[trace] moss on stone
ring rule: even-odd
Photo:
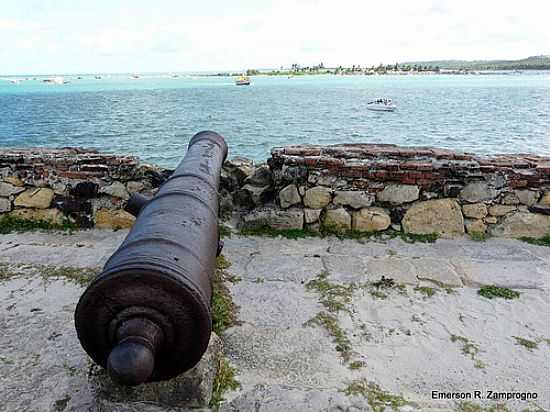
[[[374,412],[382,412],[386,411],[388,407],[392,410],[398,410],[398,408],[409,405],[414,405],[413,403],[407,400],[401,395],[395,395],[382,389],[376,383],[370,382],[363,378],[359,380],[355,380],[349,383],[343,391],[347,396],[361,396],[367,399],[367,402]]]
[[[372,289],[374,290],[370,290],[370,293],[373,298],[380,299],[384,299],[388,298],[388,294],[381,291],[377,289]]]
[[[406,295],[406,286],[403,284],[395,282],[392,278],[387,278],[383,276],[377,281],[371,282],[362,286],[368,290],[372,297],[380,299],[386,299],[390,291],[397,291],[399,294]]]
[[[351,343],[349,339],[338,323],[337,318],[333,315],[326,312],[320,312],[314,317],[306,322],[304,326],[318,325],[326,329],[330,336],[332,336],[336,351],[339,352],[342,358],[346,363],[350,361],[353,355]]]
[[[346,306],[351,302],[353,292],[355,288],[354,284],[345,285],[328,282],[328,272],[322,271],[317,277],[306,284],[306,290],[318,292],[320,296],[320,303],[331,312],[336,312],[346,310]]]
[[[229,227],[225,225],[218,225],[219,233],[221,238],[231,238],[232,233],[232,229]]]
[[[484,241],[488,238],[487,237],[486,233],[480,232],[470,232],[469,235],[472,240],[477,241]]]
[[[98,268],[80,267],[57,266],[45,265],[16,265],[0,264],[0,281],[4,281],[17,276],[25,276],[40,275],[44,280],[55,279],[63,279],[74,282],[80,286],[85,287],[95,278],[100,271]]]
[[[437,292],[436,289],[430,287],[424,286],[417,286],[419,287],[415,287],[414,290],[424,295],[425,297],[430,298],[434,296]]]
[[[0,363],[2,363],[6,365],[13,365],[15,362],[13,360],[3,356],[0,356]]]
[[[70,401],[71,397],[67,395],[66,397],[55,401],[53,411],[57,412],[61,412],[65,410],[69,401]]]
[[[486,365],[480,360],[476,359],[474,362],[474,367],[478,369],[485,369]]]
[[[457,341],[463,343],[462,352],[465,354],[475,355],[478,351],[474,349],[476,345],[472,345],[468,339],[462,336],[452,334],[450,338],[453,343]]]
[[[464,355],[470,357],[474,362],[474,366],[479,368],[482,364],[482,362],[475,358],[479,352],[479,347],[468,339],[462,336],[452,334],[450,338],[451,342],[460,342],[462,346],[461,345],[461,350]],[[483,368],[486,366],[483,363]]]
[[[85,288],[99,273],[99,269],[89,268],[66,267],[46,266],[40,266],[40,273],[44,279],[58,278],[62,278],[67,280],[72,281]]]
[[[512,290],[508,288],[499,287],[494,285],[487,285],[482,287],[478,291],[479,295],[489,299],[497,298],[511,299],[515,299],[520,297],[520,293]]]
[[[227,359],[222,356],[218,362],[218,369],[216,377],[213,383],[212,394],[210,406],[213,410],[217,411],[224,400],[224,394],[230,390],[235,390],[239,388],[241,384],[235,379],[236,370],[232,367],[230,365]]]
[[[217,258],[216,262],[216,266],[218,270],[222,270],[223,271],[227,269],[231,266],[231,263],[227,260],[223,254],[220,254]]]
[[[367,239],[376,236],[378,232],[363,232],[355,230],[344,228],[340,226],[323,224],[320,229],[319,234],[320,237],[334,236],[342,240],[347,239],[356,239],[354,240]]]
[[[545,246],[550,247],[550,234],[545,236],[541,238],[523,237],[518,238],[521,240],[528,243],[541,246]]]
[[[363,368],[365,365],[366,364],[362,361],[356,360],[349,363],[348,367],[351,370],[357,370]]]
[[[12,274],[9,269],[9,267],[8,265],[4,263],[0,263],[0,281],[3,281],[9,279],[12,275]]]
[[[61,224],[51,222],[44,220],[36,220],[22,219],[8,214],[0,217],[0,234],[6,234],[16,232],[43,231],[60,230],[69,232],[78,229],[78,227],[67,219]]]
[[[239,233],[243,236],[251,236],[282,237],[288,239],[297,239],[314,237],[319,238],[334,236],[341,240],[347,239],[360,241],[362,240],[386,238],[389,239],[400,238],[407,243],[433,243],[441,236],[437,233],[425,234],[418,234],[406,233],[389,229],[385,231],[375,232],[365,232],[343,228],[338,226],[325,225],[321,225],[318,231],[307,228],[301,229],[275,229],[265,225],[254,227],[241,229]]]
[[[516,340],[516,344],[524,347],[530,351],[534,349],[538,349],[538,343],[534,341],[522,337],[514,336],[512,337]]]
[[[458,404],[457,412],[509,412],[510,410],[503,404],[498,404],[487,407],[484,407],[478,404],[469,401],[465,401]]]
[[[226,271],[230,266],[230,262],[221,254],[217,259],[217,268],[214,274],[213,281],[212,307],[213,331],[219,335],[228,328],[236,324],[236,306],[233,301],[231,294],[225,283],[229,276]]]
[[[422,234],[416,234],[401,232],[395,232],[394,237],[400,237],[404,241],[408,243],[417,243],[415,242],[424,243],[435,243],[440,236],[438,233]]]
[[[248,228],[244,228],[240,230],[240,234],[244,236],[255,236],[276,237],[280,236],[287,239],[297,239],[311,237],[318,237],[318,234],[308,229],[286,229],[284,230],[271,228],[270,226],[264,225],[265,226],[260,226]]]

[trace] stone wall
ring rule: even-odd
[[[240,227],[268,226],[275,229],[348,230],[371,232],[394,230],[415,234],[438,234],[444,237],[453,237],[468,233],[507,237],[542,237],[550,234],[550,157],[527,155],[507,155],[481,156],[442,149],[388,145],[355,144],[327,146],[292,146],[273,149],[267,163],[257,165],[249,159],[235,158],[227,161],[222,169],[220,193],[220,214],[224,219],[235,218]],[[129,196],[135,191],[151,197],[172,171],[142,163],[136,157],[101,154],[89,149],[67,148],[63,149],[0,149],[0,214],[27,219],[49,220],[58,223],[69,220],[81,227],[120,228],[131,226],[135,218],[122,210]]]
[[[461,236],[464,232],[506,237],[541,237],[550,234],[550,157],[527,155],[508,155],[480,156],[441,149],[422,147],[402,147],[391,145],[354,144],[327,146],[292,146],[273,149],[268,164],[254,168],[241,160],[233,166],[245,175],[241,186],[232,196],[234,204],[252,210],[242,214],[241,225],[245,227],[266,225],[278,229],[311,229],[350,230],[374,232],[392,229],[414,234],[427,234],[436,233],[444,237]]]
[[[81,227],[125,228],[131,226],[135,218],[122,210],[131,193],[138,192],[152,195],[165,178],[166,171],[150,165],[140,163],[135,157],[100,154],[91,149],[71,148],[62,149],[0,149],[0,214],[27,220],[45,220],[58,225],[68,221]]]

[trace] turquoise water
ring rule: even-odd
[[[153,75],[134,80],[127,75],[110,76],[97,81],[91,74],[77,80],[75,76],[64,76],[70,84],[52,85],[31,78],[14,85],[5,79],[0,80],[0,146],[22,147],[37,146],[81,146],[97,148],[101,151],[134,154],[154,163],[172,167],[179,161],[191,136],[198,131],[208,129],[220,132],[228,140],[231,156],[239,155],[264,160],[273,146],[304,143],[323,144],[346,142],[377,142],[407,145],[427,145],[485,153],[524,153],[550,154],[550,72],[520,74],[467,76],[351,76],[255,77],[251,87],[235,87],[233,78]],[[399,107],[394,113],[377,113],[366,110],[366,102],[379,97],[392,98]]]

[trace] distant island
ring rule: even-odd
[[[406,65],[429,66],[437,66],[443,69],[456,70],[550,70],[550,55],[539,55],[537,56],[531,56],[523,59],[515,60],[476,60],[472,61],[462,60],[445,60],[421,61],[405,63]]]
[[[511,71],[534,70],[550,70],[550,55],[539,55],[517,60],[476,60],[472,61],[462,60],[441,60],[409,62],[390,64],[380,64],[376,66],[369,66],[353,65],[349,67],[340,66],[336,67],[327,67],[322,63],[312,66],[302,66],[294,63],[290,68],[268,69],[249,69],[241,73],[234,73],[226,72],[213,74],[216,76],[240,76],[244,74],[248,76],[266,75],[271,76],[285,76],[292,77],[296,76],[328,74],[337,75],[350,75],[409,74],[480,74],[485,71],[502,71],[507,70]]]

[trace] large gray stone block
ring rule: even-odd
[[[96,365],[92,365],[89,377],[89,385],[99,405],[103,405],[108,410],[115,403],[130,404],[134,403],[165,408],[201,408],[208,407],[212,396],[213,386],[222,354],[222,343],[219,337],[213,333],[207,350],[200,362],[191,370],[168,381],[147,383],[133,387],[127,387],[119,385],[112,381],[105,370]]]
[[[241,224],[243,228],[251,228],[265,226],[280,230],[295,229],[303,229],[304,221],[304,214],[302,209],[292,208],[284,210],[266,208],[264,209],[257,209],[248,214],[243,216]]]
[[[468,184],[464,187],[460,193],[460,199],[467,202],[474,203],[492,200],[496,197],[497,193],[495,189],[490,187],[486,182],[473,182]]]
[[[395,185],[391,185],[385,186],[383,190],[377,194],[377,200],[380,202],[385,202],[395,204],[399,204],[412,202],[419,199],[419,195],[420,191],[417,185]]]

